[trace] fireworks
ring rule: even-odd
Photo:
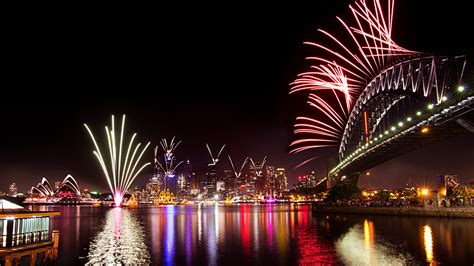
[[[220,156],[222,152],[226,145],[224,144],[221,148],[219,152],[216,157],[214,157],[208,144],[206,142],[206,147],[210,156],[212,163],[209,165],[216,165],[218,163],[219,159]]]
[[[162,170],[165,176],[165,178],[172,177],[173,177],[176,170],[179,165],[183,163],[183,161],[181,161],[176,164],[175,163],[175,159],[174,152],[181,142],[182,141],[180,141],[176,143],[175,141],[175,137],[173,137],[169,143],[169,145],[168,146],[168,142],[164,137],[160,142],[162,149],[163,147],[164,157],[164,164],[160,163],[156,156],[157,156],[158,146],[156,146],[154,151],[155,159],[155,163],[156,167]]]
[[[150,142],[147,143],[138,156],[136,156],[138,151],[140,150],[141,143],[138,143],[133,150],[132,156],[129,157],[135,137],[138,134],[134,133],[129,142],[125,157],[123,157],[122,150],[124,139],[125,117],[123,114],[118,148],[117,150],[117,139],[115,129],[114,117],[112,114],[111,123],[111,130],[105,125],[105,130],[108,142],[108,148],[110,156],[109,165],[107,163],[106,159],[102,154],[92,132],[86,124],[84,124],[94,144],[95,148],[93,152],[97,159],[105,176],[110,189],[113,194],[115,206],[120,206],[125,192],[129,189],[130,186],[137,176],[144,168],[150,164],[149,162],[144,164],[138,168],[137,167],[142,156],[148,147]]]
[[[263,172],[262,171],[266,162],[266,158],[268,157],[265,156],[262,161],[260,165],[257,168],[257,166],[253,159],[251,158],[249,158],[249,159],[251,163],[251,164],[255,170],[257,175],[257,176],[261,176]]]
[[[169,144],[169,146],[167,141],[164,137],[160,142],[162,148],[165,153],[164,155],[165,157],[165,161],[171,161],[174,156],[173,154],[174,150],[178,147],[181,142],[182,141],[175,143],[175,135],[171,140]],[[158,148],[159,147],[155,147],[155,161],[156,159],[156,152]]]
[[[366,85],[382,71],[387,68],[407,57],[416,55],[420,53],[406,49],[396,44],[392,38],[392,31],[395,0],[388,0],[386,8],[382,6],[379,0],[373,0],[373,4],[369,5],[365,0],[360,0],[355,2],[354,6],[348,5],[354,17],[353,25],[349,24],[337,17],[351,41],[347,45],[326,31],[319,29],[319,31],[334,44],[326,45],[318,43],[306,42],[304,43],[318,48],[328,57],[307,57],[311,60],[319,64],[311,66],[311,71],[301,73],[291,85],[290,93],[302,91],[309,91],[308,104],[315,109],[318,119],[302,116],[297,118],[294,133],[301,137],[291,143],[291,152],[295,153],[310,149],[335,146],[339,145],[341,138],[355,99],[362,92]]]
[[[230,155],[228,155],[229,160],[233,171],[236,179],[240,178],[240,177],[242,173],[243,169],[245,166],[249,158],[250,157],[246,157],[241,166],[238,172],[237,170],[236,170],[234,166],[234,164]]]

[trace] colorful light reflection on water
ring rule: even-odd
[[[109,209],[106,218],[105,223],[102,229],[92,241],[89,252],[87,265],[115,265],[122,264],[126,265],[147,264],[151,262],[142,227],[134,215],[129,210],[120,208]]]
[[[414,264],[439,263],[449,265],[469,265],[474,259],[474,254],[467,251],[474,244],[474,222],[469,219],[449,219],[409,217],[339,215],[313,214],[309,205],[236,205],[230,206],[202,205],[200,206],[171,206],[143,208],[95,208],[83,206],[43,208],[39,210],[59,210],[63,215],[53,219],[53,227],[59,229],[61,233],[58,265],[80,265],[88,262],[101,264],[116,263],[128,259],[132,261],[146,261],[156,265],[284,265],[345,264],[351,265]]]
[[[426,257],[426,261],[431,264],[434,263],[433,246],[433,241],[432,230],[430,226],[429,225],[425,225],[424,227],[423,225],[423,243],[425,251]]]

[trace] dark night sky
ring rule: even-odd
[[[303,45],[303,41],[318,41],[323,37],[315,29],[341,30],[335,16],[348,17],[347,6],[351,1],[315,1],[260,5],[238,3],[223,5],[177,3],[173,6],[145,7],[85,7],[65,8],[59,13],[52,9],[44,12],[23,9],[12,12],[3,36],[5,72],[0,107],[1,128],[0,159],[0,190],[7,191],[9,183],[16,181],[22,192],[45,176],[52,180],[59,180],[69,173],[78,179],[81,186],[106,190],[106,183],[92,154],[92,145],[82,125],[86,121],[104,141],[103,126],[109,123],[110,115],[127,114],[127,130],[138,132],[139,139],[156,145],[161,138],[176,136],[183,141],[176,154],[180,159],[190,159],[196,168],[202,169],[208,159],[204,144],[208,142],[214,148],[226,143],[225,157],[230,153],[239,163],[246,155],[259,159],[267,155],[269,164],[290,169],[306,158],[315,154],[288,155],[293,120],[305,103],[302,97],[288,95],[289,84],[297,74],[308,69],[308,63],[303,57],[313,55],[315,51]],[[397,2],[394,31],[397,42],[410,49],[434,53],[472,52],[473,43],[467,39],[472,32],[472,12],[467,1],[415,1],[401,0]],[[419,150],[375,168],[372,175],[361,179],[362,186],[400,186],[409,178],[418,179],[455,171],[465,182],[474,179],[474,137],[466,135]],[[312,168],[319,174],[325,173],[326,161],[325,157],[295,171],[289,171],[290,181]],[[150,166],[138,180],[137,184],[143,184],[153,171]],[[152,148],[145,159],[152,161]]]

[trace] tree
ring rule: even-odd
[[[467,198],[474,197],[474,189],[470,188],[469,186],[463,185],[459,185],[453,188],[453,196],[456,198],[460,198],[463,200],[463,204],[465,204],[467,202]]]
[[[330,189],[327,196],[326,200],[332,202],[340,200],[342,201],[356,199],[360,198],[361,194],[361,190],[355,185],[348,183],[340,183]]]
[[[375,195],[374,199],[376,200],[383,201],[388,201],[390,198],[390,193],[387,191],[383,190],[381,191]]]

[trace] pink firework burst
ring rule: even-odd
[[[123,197],[123,195],[121,191],[117,189],[116,191],[115,189],[114,196],[114,201],[115,207],[120,207],[122,203]]]
[[[314,110],[314,117],[297,117],[294,132],[297,139],[290,144],[292,154],[310,149],[315,149],[339,145],[346,124],[354,103],[369,81],[376,77],[380,72],[408,57],[416,55],[421,53],[406,49],[396,44],[392,37],[393,19],[395,0],[388,0],[383,7],[380,0],[373,0],[370,4],[364,0],[358,0],[352,5],[348,5],[354,20],[348,23],[337,17],[348,37],[348,41],[344,42],[325,30],[318,29],[331,44],[327,45],[313,42],[304,43],[317,48],[324,56],[315,56],[306,58],[317,64],[312,65],[310,71],[299,74],[295,81],[291,83],[290,94],[309,90],[308,103]]]

